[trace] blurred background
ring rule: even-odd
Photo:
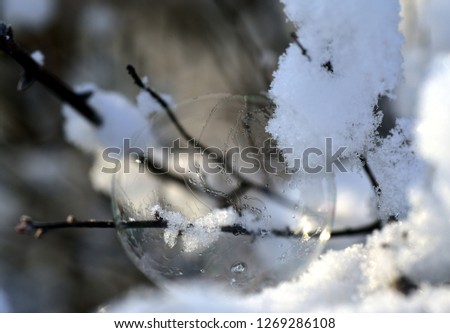
[[[279,57],[290,42],[290,34],[294,29],[286,20],[279,1],[273,0],[130,0],[126,1],[64,0],[0,0],[0,20],[13,25],[16,41],[29,52],[40,50],[45,56],[45,66],[72,85],[91,82],[103,89],[121,92],[133,101],[138,92],[125,71],[126,64],[133,64],[141,74],[149,77],[150,85],[160,92],[171,94],[176,102],[211,93],[256,94],[267,91]],[[76,230],[52,232],[39,241],[15,233],[14,229],[22,213],[42,221],[64,220],[70,213],[81,219],[111,219],[110,199],[94,190],[87,176],[93,159],[65,142],[63,130],[64,119],[61,114],[61,102],[38,84],[21,94],[16,90],[21,68],[0,51],[0,311],[25,312],[77,312],[96,311],[103,305],[125,294],[134,287],[153,285],[130,263],[113,230]],[[381,132],[386,133],[392,127],[394,115],[410,116],[414,115],[418,89],[429,69],[429,64],[434,55],[450,52],[450,41],[447,21],[450,14],[450,2],[446,0],[402,0],[402,30],[405,34],[404,59],[404,81],[399,88],[395,102],[380,101],[386,117]],[[338,184],[337,225],[350,225],[355,219],[355,207],[360,208],[362,201],[371,201],[358,191],[355,201],[348,200],[342,204],[348,190],[356,188],[349,178]]]
[[[280,3],[272,0],[233,0],[151,1],[147,0],[113,1],[0,0],[0,20],[13,25],[16,41],[27,51],[39,50],[44,54],[46,67],[72,85],[91,82],[104,89],[118,91],[133,100],[138,92],[124,69],[128,63],[133,64],[141,74],[149,76],[150,84],[158,91],[171,94],[176,102],[200,95],[220,92],[244,94],[256,94],[267,91],[279,56],[288,45],[291,28],[286,21]],[[111,219],[110,199],[96,192],[91,186],[88,175],[92,159],[65,142],[60,102],[38,83],[21,94],[16,89],[21,68],[0,51],[0,311],[20,312],[78,312],[95,311],[103,304],[126,293],[132,286],[152,284],[129,260],[112,230],[68,230],[48,233],[40,240],[16,234],[14,228],[22,213],[43,221],[64,220],[69,213],[80,219]]]

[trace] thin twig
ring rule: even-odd
[[[72,228],[90,228],[113,229],[119,229],[117,230],[142,228],[149,229],[164,229],[168,227],[168,221],[156,215],[154,219],[149,220],[131,221],[115,222],[111,220],[100,220],[78,221],[73,216],[69,216],[65,221],[47,222],[35,221],[27,216],[22,216],[20,222],[16,228],[17,232],[23,234],[33,234],[35,238],[39,238],[49,231]],[[226,226],[221,226],[221,232],[236,235],[243,235],[256,237],[259,236],[264,237],[267,235],[272,235],[278,237],[288,238],[293,237],[301,237],[301,233],[294,232],[287,228],[285,229],[261,230],[257,231],[250,231],[238,224]],[[348,229],[331,232],[331,237],[337,237],[369,234],[375,230],[381,229],[382,225],[381,221],[377,220],[372,224],[358,228]],[[316,237],[319,233],[313,231],[311,237]]]
[[[87,102],[91,94],[89,93],[80,94],[73,91],[72,88],[59,78],[39,64],[15,42],[12,28],[0,21],[0,49],[23,67],[24,71],[18,85],[18,90],[23,90],[29,87],[33,81],[38,81],[61,100],[69,104],[75,109],[84,117],[89,121],[96,126],[102,125],[102,119]]]
[[[367,162],[367,160],[365,156],[360,156],[360,160],[362,164],[364,172],[365,172],[377,196],[380,197],[381,193],[381,189],[379,184],[372,170]]]
[[[305,56],[308,60],[309,62],[313,61],[308,53],[307,49],[303,46],[299,39],[297,34],[295,33],[297,32],[292,32],[291,34],[291,38],[294,40],[295,44],[299,47],[301,51],[303,56]]]
[[[151,97],[155,99],[165,111],[168,116],[177,129],[186,141],[190,142],[192,139],[192,137],[181,124],[177,118],[169,105],[156,91],[144,84],[140,77],[138,75],[135,69],[132,65],[127,65],[127,70],[129,74],[132,78],[137,86],[146,91],[151,95]]]
[[[16,226],[16,231],[21,234],[33,234],[35,238],[39,238],[44,234],[50,231],[55,230],[77,228],[89,228],[112,229],[120,227],[120,224],[117,225],[113,220],[100,220],[78,221],[72,216],[70,214],[65,221],[47,222],[35,221],[28,216],[23,215],[20,219],[20,223]],[[147,223],[136,222],[134,228],[163,228],[167,227],[167,223],[159,218],[154,220],[145,222]]]

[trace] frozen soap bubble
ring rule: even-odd
[[[211,95],[190,100],[175,107],[171,118],[166,112],[155,113],[150,119],[147,127],[124,144],[121,170],[116,174],[113,189],[113,206],[119,237],[131,259],[150,279],[162,285],[168,280],[181,279],[203,279],[222,284],[243,292],[254,292],[294,277],[317,257],[330,235],[329,228],[332,222],[335,200],[334,178],[331,174],[311,174],[286,168],[283,155],[265,129],[273,110],[272,102],[262,97]]]

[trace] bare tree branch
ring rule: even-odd
[[[99,126],[102,124],[102,118],[88,105],[87,101],[91,94],[87,93],[81,94],[74,92],[66,83],[39,64],[15,42],[12,28],[4,23],[0,21],[0,49],[23,67],[24,71],[18,85],[18,90],[23,90],[29,87],[34,81],[38,81],[61,100],[69,104],[75,109],[84,117],[94,125]]]

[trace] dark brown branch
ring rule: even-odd
[[[64,82],[59,78],[39,64],[15,42],[12,28],[0,21],[0,49],[4,52],[20,65],[23,67],[24,71],[18,85],[18,90],[23,90],[30,86],[33,81],[38,81],[61,100],[69,104],[91,123],[97,126],[102,125],[102,120],[98,114],[88,105],[87,101],[91,94],[79,94],[75,92]]]
[[[134,221],[120,222],[116,223],[111,220],[102,220],[78,221],[72,216],[68,216],[67,221],[47,222],[34,221],[29,216],[22,216],[19,224],[16,228],[17,232],[23,234],[34,234],[34,238],[39,238],[48,231],[72,228],[91,228],[114,229],[133,229],[140,228],[165,229],[168,225],[167,221],[157,216],[152,220]],[[287,228],[285,229],[261,230],[257,232],[248,230],[237,224],[226,226],[221,226],[221,232],[230,233],[234,235],[245,235],[255,237],[265,235],[273,235],[277,237],[282,237],[286,238],[293,237],[299,237],[299,234],[294,232]],[[382,223],[378,220],[371,224],[360,228],[348,229],[331,232],[331,237],[335,237],[361,235],[369,234],[375,230],[381,229]],[[312,237],[316,237],[318,233],[313,233]]]
[[[130,222],[118,224],[111,220],[102,220],[78,221],[70,214],[65,221],[49,222],[34,221],[28,216],[22,216],[16,230],[18,233],[25,234],[34,234],[34,238],[40,238],[45,233],[49,231],[54,230],[73,228],[95,228],[108,229],[119,228],[124,225],[135,228],[163,228],[167,227],[167,222],[161,219],[149,220],[144,223],[140,222]]]
[[[383,224],[381,220],[377,220],[372,223],[368,225],[362,227],[354,228],[348,228],[340,230],[336,230],[331,232],[331,237],[350,236],[362,235],[366,235],[370,234],[374,231],[376,230],[380,230],[382,228]]]

